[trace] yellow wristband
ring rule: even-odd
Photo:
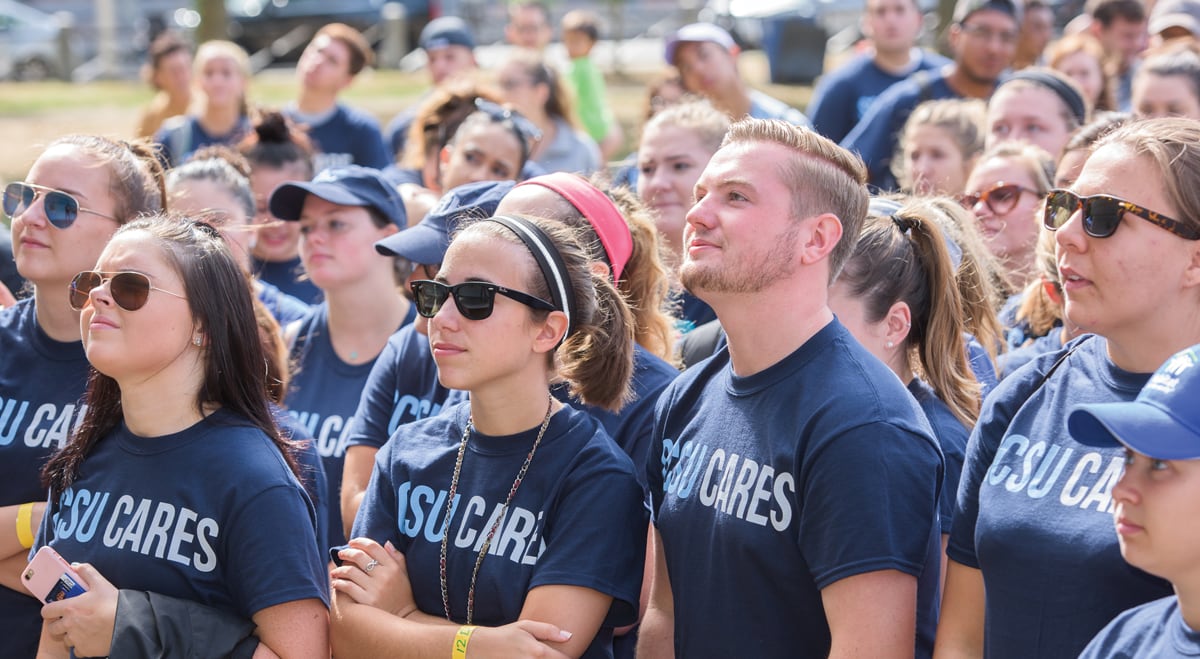
[[[23,548],[28,549],[32,547],[34,541],[34,537],[32,525],[32,511],[34,503],[30,502],[19,506],[16,521],[16,528],[17,538],[20,544]]]
[[[476,627],[465,625],[459,628],[454,638],[452,652],[452,659],[465,659],[469,641]]]

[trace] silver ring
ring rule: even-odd
[[[364,568],[365,572],[369,573],[379,565],[379,561],[375,559],[371,559]]]

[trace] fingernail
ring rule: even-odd
[[[571,638],[573,634],[566,630],[560,630],[559,635],[560,640],[565,642]]]

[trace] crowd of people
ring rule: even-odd
[[[44,147],[22,180],[5,184],[0,242],[0,656],[11,657],[726,657],[1182,657],[1200,654],[1200,544],[1187,516],[1200,496],[1200,10],[1192,0],[1095,0],[1064,26],[1043,0],[959,0],[946,33],[948,57],[922,49],[923,14],[915,0],[865,0],[857,52],[818,81],[807,114],[752,87],[740,73],[737,42],[713,23],[686,24],[664,39],[664,72],[647,85],[644,122],[621,126],[591,53],[604,28],[589,10],[560,17],[567,62],[547,58],[554,16],[539,2],[511,3],[506,38],[519,49],[483,70],[469,25],[454,15],[433,19],[420,34],[431,86],[418,101],[384,123],[340,99],[374,55],[364,36],[342,23],[322,27],[299,57],[296,100],[279,109],[258,107],[247,53],[229,41],[192,45],[169,33],[153,44],[145,78],[158,90],[130,139],[67,133]],[[65,586],[32,597],[32,557],[51,548],[73,565]]]

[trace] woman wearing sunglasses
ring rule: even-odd
[[[42,473],[55,515],[44,519],[37,538],[74,562],[89,591],[45,610],[38,657],[105,656],[110,649],[119,588],[152,592],[197,603],[254,621],[259,640],[281,657],[328,657],[325,564],[316,546],[313,507],[298,480],[291,446],[280,437],[267,403],[263,351],[245,278],[216,229],[175,216],[159,215],[133,221],[118,231],[90,270],[77,273],[69,287],[71,305],[79,310],[86,354],[93,370],[82,421],[66,447],[49,461]]]
[[[273,216],[300,224],[300,253],[307,275],[324,293],[325,301],[288,330],[295,373],[286,402],[288,410],[313,436],[324,463],[328,483],[329,539],[332,544],[342,544],[345,538],[339,503],[345,448],[354,428],[353,416],[369,373],[391,335],[416,317],[413,307],[397,289],[400,282],[393,260],[377,254],[374,243],[406,226],[405,210],[397,192],[376,170],[353,165],[327,169],[307,183],[286,183],[275,189],[268,204]]]
[[[1120,611],[1170,594],[1169,584],[1123,563],[1112,531],[1113,487],[1125,466],[1123,451],[1081,446],[1067,432],[1068,413],[1075,405],[1133,400],[1154,370],[1176,352],[1200,341],[1200,203],[1193,192],[1200,188],[1200,124],[1187,119],[1161,119],[1130,123],[1101,138],[1069,191],[1053,191],[1047,198],[1044,226],[1055,231],[1057,264],[1062,279],[1066,318],[1087,333],[1058,350],[1042,355],[1004,380],[988,398],[969,444],[948,552],[950,558],[936,657],[1076,657],[1092,637]]]
[[[1039,147],[1013,142],[1005,142],[985,151],[968,178],[961,200],[962,205],[975,214],[986,244],[1001,265],[1007,295],[1018,294],[1036,273],[1034,252],[1038,234],[1040,202],[1053,182],[1054,163],[1047,153]]]
[[[469,224],[452,240],[436,280],[418,280],[411,285],[419,312],[429,319],[429,340],[443,385],[470,393],[470,401],[406,426],[381,451],[349,545],[338,553],[344,563],[332,572],[336,608],[331,636],[338,657],[427,656],[453,648],[458,657],[611,656],[611,627],[635,621],[647,524],[633,465],[591,416],[563,404],[550,394],[551,382],[562,378],[584,402],[617,410],[629,395],[633,325],[629,310],[610,281],[594,268],[576,233],[558,222],[503,215]]]
[[[103,247],[122,223],[138,215],[159,211],[164,207],[160,166],[146,144],[129,144],[95,136],[73,135],[54,140],[37,158],[23,182],[11,182],[3,189],[3,211],[12,219],[13,249],[18,272],[33,285],[33,295],[0,312],[0,585],[0,656],[27,657],[35,654],[41,621],[37,601],[29,597],[17,578],[24,566],[47,498],[38,475],[47,458],[63,445],[84,414],[80,399],[87,383],[88,366],[80,339],[79,314],[68,305],[67,286],[77,272],[93,268]]]

